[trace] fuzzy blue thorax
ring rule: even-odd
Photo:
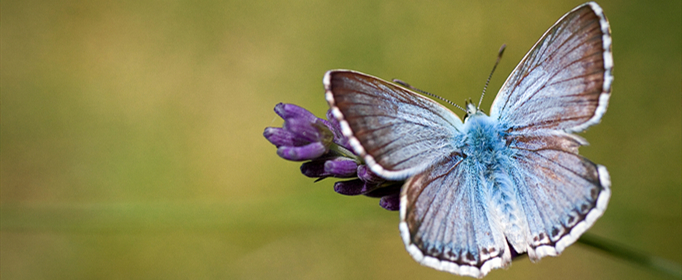
[[[504,151],[505,145],[505,141],[502,134],[503,129],[501,128],[496,120],[488,116],[481,111],[475,108],[472,104],[467,104],[467,116],[461,131],[464,135],[461,140],[457,141],[456,145],[466,156],[488,168],[495,164],[496,160],[500,155],[499,152]]]

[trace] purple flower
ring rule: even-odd
[[[381,197],[380,202],[380,206],[384,208],[389,210],[396,211],[400,209],[399,205],[400,203],[400,197],[399,193],[388,195]]]
[[[265,129],[264,136],[273,144],[278,147],[277,154],[284,159],[295,161],[303,161],[318,158],[329,151],[329,147],[332,142],[334,135],[324,121],[316,117],[308,111],[298,106],[291,104],[283,104],[281,103],[275,106],[275,112],[285,120],[284,124],[282,128],[269,127]]]
[[[345,195],[362,195],[380,198],[380,206],[388,210],[394,211],[399,209],[399,195],[402,182],[388,181],[371,172],[362,159],[354,153],[348,142],[348,138],[342,134],[339,123],[333,116],[330,109],[326,114],[327,120],[318,118],[304,108],[291,104],[278,103],[275,107],[275,112],[284,119],[283,127],[267,127],[264,132],[264,137],[277,147],[277,154],[284,159],[294,161],[306,161],[301,165],[300,170],[305,176],[315,178],[319,180],[330,177],[349,179],[336,182],[334,188],[335,192]]]

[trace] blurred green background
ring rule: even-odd
[[[5,279],[453,279],[458,277],[418,265],[405,251],[398,230],[398,213],[380,209],[377,199],[341,196],[333,192],[331,180],[315,183],[299,174],[298,163],[282,161],[262,135],[263,128],[283,123],[271,110],[277,102],[296,103],[323,117],[326,108],[321,80],[325,70],[340,68],[354,69],[388,79],[398,78],[459,103],[469,97],[477,99],[502,43],[508,46],[482,107],[488,109],[502,82],[529,48],[559,17],[582,2],[576,1],[390,1],[89,1],[1,1],[0,6],[0,89],[1,93],[0,174],[0,278]],[[608,167],[613,182],[610,208],[588,232],[682,264],[682,1],[668,1],[600,1],[612,25],[615,77],[610,107],[601,124],[583,134],[592,144],[581,149],[581,154]],[[559,258],[546,258],[534,265],[527,259],[516,260],[510,269],[493,271],[485,279],[667,279],[663,276],[578,244],[567,249]]]

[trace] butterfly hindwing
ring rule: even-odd
[[[511,159],[512,164],[507,170],[507,175],[516,187],[528,228],[528,238],[526,248],[517,248],[517,252],[527,251],[532,260],[537,260],[545,256],[554,256],[560,253],[590,227],[605,210],[610,196],[610,179],[605,167],[594,163],[576,153],[583,139],[564,133],[553,133],[555,134],[533,137],[521,137],[510,139],[510,148],[514,149],[515,158]]]
[[[402,237],[407,249],[414,259],[424,265],[457,274],[475,277],[482,277],[492,269],[507,266],[511,261],[511,253],[498,223],[490,214],[490,201],[489,186],[481,179],[485,176],[476,170],[476,163],[469,160],[463,155],[455,152],[423,172],[411,177],[404,185],[401,196],[401,221],[400,228]]]
[[[371,170],[387,179],[402,180],[424,169],[454,150],[451,140],[458,134],[457,127],[461,127],[461,120],[452,112],[436,102],[395,84],[362,73],[346,70],[334,70],[326,73],[324,79],[327,100],[335,117],[339,120],[344,134],[357,153],[363,157]]]

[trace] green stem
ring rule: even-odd
[[[584,233],[577,241],[580,243],[602,251],[617,258],[629,261],[640,265],[646,268],[678,278],[682,279],[682,265],[666,259],[646,254],[608,240],[592,235],[588,233]]]
[[[337,144],[332,142],[330,145],[330,150],[331,150],[345,157],[353,159],[353,160],[359,164],[364,164],[364,160],[360,157],[356,155],[351,151]]]

